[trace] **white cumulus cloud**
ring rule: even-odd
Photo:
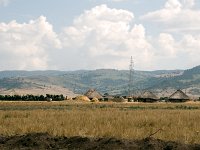
[[[177,32],[182,31],[188,32],[196,30],[200,30],[200,25],[199,27],[200,21],[200,17],[199,19],[200,13],[200,11],[198,10],[193,9],[193,6],[195,6],[195,0],[167,0],[164,7],[162,9],[147,13],[147,14],[141,17],[142,20],[146,20],[151,21],[162,23],[164,24],[166,29],[169,31]]]
[[[81,68],[92,68],[90,69],[99,68],[116,68],[123,69],[127,68],[129,60],[131,55],[134,57],[137,64],[140,68],[147,69],[150,65],[150,60],[152,59],[151,46],[148,42],[146,38],[145,32],[145,28],[140,24],[134,24],[134,14],[128,11],[120,9],[113,9],[109,8],[105,5],[100,5],[86,11],[81,15],[75,19],[73,25],[65,28],[64,32],[60,36],[65,48],[66,58],[69,54],[69,57],[78,58],[78,60],[74,60],[73,64],[66,63],[67,66],[72,68],[78,66]],[[143,64],[147,64],[144,66]]]
[[[146,19],[150,19],[148,20],[152,19],[154,21],[161,21],[166,22],[172,19],[178,14],[179,14],[182,8],[182,4],[178,1],[180,0],[168,0],[165,4],[164,8],[163,9],[152,12],[150,12],[148,13],[141,18]]]
[[[195,4],[195,0],[182,0],[181,2],[183,3],[183,7],[186,8],[192,8]]]
[[[48,50],[52,48],[53,47],[59,47],[60,45],[59,41],[57,37],[56,33],[53,32],[52,25],[47,22],[45,17],[42,16],[35,20],[31,20],[29,23],[25,23],[21,24],[16,22],[17,21],[12,21],[8,24],[4,23],[0,23],[0,42],[1,40],[0,49],[0,57],[1,55],[0,63],[0,67],[2,70],[11,69],[26,69],[30,70],[39,69],[47,69],[48,67]]]
[[[199,42],[200,40],[200,36],[198,35],[185,34],[184,36],[178,39],[173,36],[172,34],[166,33],[160,33],[158,37],[154,37],[151,42],[152,46],[153,44],[154,52],[155,56],[153,61],[152,62],[157,68],[176,69],[192,68],[193,67],[200,64],[200,61],[198,57],[200,54],[200,50],[199,52],[200,46]]]

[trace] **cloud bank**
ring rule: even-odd
[[[75,19],[73,25],[65,28],[64,33],[61,34],[62,43],[64,43],[64,47],[67,49],[73,50],[73,53],[68,52],[75,58],[78,57],[82,63],[81,62],[79,66],[82,68],[124,68],[127,64],[131,55],[139,60],[143,63],[150,61],[150,55],[152,55],[150,51],[151,45],[147,42],[145,32],[143,25],[134,23],[134,13],[124,10],[108,8],[106,5],[100,5],[90,10],[86,11],[81,15]]]
[[[171,32],[172,28],[165,28],[157,35],[152,36],[147,33],[144,25],[136,23],[134,13],[126,10],[110,8],[106,5],[100,5],[88,10],[87,10],[74,19],[73,23],[69,26],[66,26],[60,33],[56,33],[53,29],[53,26],[47,21],[46,17],[42,16],[27,23],[17,23],[16,21],[12,21],[9,23],[0,23],[0,57],[0,70],[15,69],[26,69],[30,70],[49,69],[74,70],[81,69],[113,68],[118,69],[128,69],[130,56],[133,56],[136,68],[137,69],[145,70],[166,69],[189,68],[199,64],[200,62],[197,56],[200,54],[200,37],[198,32],[181,32],[181,36],[176,36]],[[194,18],[199,12],[196,10],[192,10],[196,2],[192,0],[168,0],[163,8],[163,9],[148,13],[141,18],[145,20],[156,21],[159,25],[164,24],[171,25],[176,24],[178,28],[185,29],[184,25],[188,24],[187,29],[196,27],[199,21],[198,19],[190,18],[188,22],[185,17],[193,12]],[[178,18],[181,23],[178,24]]]

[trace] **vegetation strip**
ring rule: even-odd
[[[125,110],[159,110],[159,109],[162,110],[199,110],[200,108],[199,106],[192,106],[178,105],[162,107],[160,106],[121,106],[103,105],[85,105],[79,106],[77,105],[76,107],[80,109],[88,108],[95,109],[102,109],[111,108]],[[25,106],[21,105],[17,106],[1,106],[0,104],[0,110],[6,111],[9,110],[47,110],[51,109],[56,110],[71,110],[74,106],[72,105],[58,105],[40,106]]]

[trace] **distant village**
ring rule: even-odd
[[[160,98],[153,93],[149,91],[147,91],[143,92],[140,96],[128,95],[130,96],[121,96],[117,95],[117,96],[110,95],[107,93],[103,94],[105,95],[100,94],[97,90],[93,89],[89,89],[84,95],[78,96],[74,98],[68,98],[68,100],[75,100],[86,101],[97,102],[101,101],[106,102],[145,102],[149,103],[158,102],[184,102],[191,101],[190,97],[183,92],[182,90],[178,90],[169,97],[162,97]]]
[[[69,96],[57,95],[46,94],[46,96],[42,95],[37,96],[33,95],[0,95],[0,100],[11,101],[65,101],[63,100],[70,101],[89,102],[142,102],[146,103],[165,102],[180,102],[195,101],[199,101],[200,99],[192,100],[191,99],[188,95],[181,90],[178,90],[168,97],[159,97],[152,92],[150,91],[144,91],[140,96],[128,95],[130,96],[116,95],[111,95],[107,93],[106,93],[102,95],[101,93],[94,89],[89,89],[85,94],[81,95],[77,94],[77,95],[73,97]]]

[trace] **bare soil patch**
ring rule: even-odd
[[[48,149],[65,149],[74,150],[78,149],[85,150],[125,150],[133,149],[136,150],[200,150],[200,145],[198,144],[189,145],[181,143],[179,143],[171,141],[164,141],[157,139],[152,138],[148,138],[141,140],[123,140],[112,138],[96,138],[78,137],[80,136],[74,137],[54,137],[46,133],[29,133],[31,134],[10,136],[11,137],[0,136],[0,148],[1,150],[5,150],[9,149],[16,150],[21,149],[26,150],[30,150],[41,149],[39,150]]]

